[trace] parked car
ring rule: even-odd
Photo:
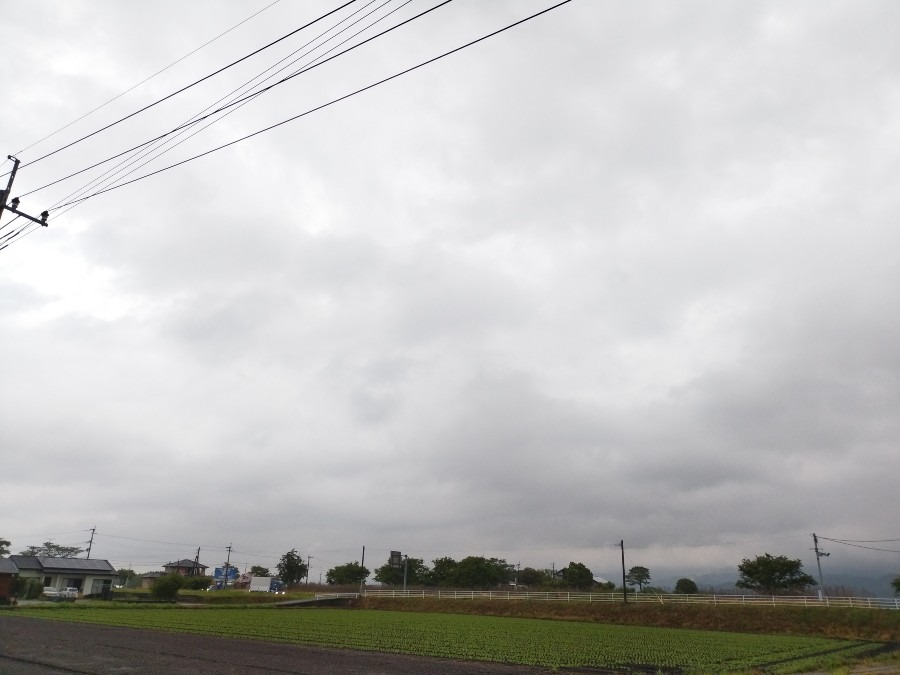
[[[74,587],[67,587],[62,589],[59,593],[60,598],[65,599],[77,599],[79,595],[79,589]]]
[[[45,598],[52,600],[56,600],[60,599],[60,593],[56,588],[52,587],[44,587],[42,593]]]

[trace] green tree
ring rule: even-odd
[[[10,551],[9,547],[12,543],[10,541],[0,537],[0,557],[8,555]]]
[[[741,576],[736,583],[737,587],[742,588],[769,595],[784,594],[804,591],[808,586],[817,585],[816,579],[802,571],[802,562],[798,559],[790,559],[785,556],[773,556],[768,553],[753,559],[744,559],[738,567]]]
[[[198,576],[187,577],[185,580],[184,588],[188,590],[204,590],[208,588],[212,585],[213,581],[212,577],[198,575]]]
[[[643,587],[651,581],[651,577],[648,568],[641,566],[632,566],[629,570],[625,578],[627,584],[633,586],[637,585],[641,591],[643,591]]]
[[[175,573],[171,573],[155,579],[151,588],[151,594],[154,599],[161,601],[166,601],[175,602],[179,591],[185,584],[187,578]]]
[[[250,575],[257,577],[267,577],[271,576],[269,568],[261,566],[255,565],[250,567]]]
[[[326,582],[330,585],[343,585],[358,584],[362,582],[369,576],[370,572],[358,562],[352,562],[329,569],[326,575]]]
[[[433,560],[429,581],[428,585],[437,586],[450,586],[454,584],[454,576],[458,563],[453,558],[447,557],[442,557]]]
[[[306,576],[308,568],[301,555],[297,553],[295,549],[293,549],[282,556],[277,566],[279,577],[286,585],[297,583]]]
[[[525,567],[518,571],[518,584],[530,587],[539,587],[551,581],[551,578],[547,571],[529,567]]]
[[[590,569],[581,563],[570,562],[568,566],[560,570],[561,578],[568,587],[579,589],[590,589],[593,585],[593,575]]]
[[[122,568],[117,570],[118,577],[117,582],[119,585],[127,587],[137,578],[137,573],[133,570],[125,568]]]
[[[406,567],[406,581],[408,586],[420,586],[428,584],[430,580],[430,571],[422,559],[412,558],[408,558],[398,567],[394,567],[388,562],[375,570],[373,580],[386,585],[397,586],[402,586],[404,579],[404,564]]]
[[[80,547],[59,545],[49,541],[45,541],[41,546],[30,546],[18,554],[21,555],[38,557],[36,556],[63,558],[75,558],[86,551]]]
[[[493,558],[486,558],[479,556],[468,556],[457,563],[451,578],[451,585],[466,588],[492,588],[511,580],[514,575],[514,568],[504,560]]]
[[[682,594],[697,594],[699,591],[696,583],[692,580],[688,578],[681,578],[676,582],[675,589],[675,593]]]
[[[899,575],[893,579],[892,584],[893,587],[895,592],[895,595],[900,595],[900,575]]]

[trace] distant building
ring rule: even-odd
[[[163,566],[166,574],[170,574],[175,573],[186,577],[197,576],[205,576],[208,566],[199,563],[189,559],[183,559],[176,562],[170,562]]]

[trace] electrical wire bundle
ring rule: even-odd
[[[47,207],[41,222],[27,215],[25,221],[18,222],[20,212],[0,227],[0,251],[46,224],[48,216],[59,217],[91,199],[167,171],[295,121],[410,73],[529,21],[571,1],[565,0],[417,64],[309,108],[282,120],[161,167],[151,169],[149,165],[240,109],[299,77],[368,45],[450,4],[454,0],[443,0],[405,18],[398,16],[414,0],[350,0],[185,86],[66,144],[19,164],[18,156],[49,139],[175,65],[275,5],[277,0],[229,29],[142,81],[66,125],[8,157],[20,171],[49,159],[100,135],[198,86],[292,38],[297,39],[313,30],[320,31],[276,61],[168,130],[17,195],[19,199],[80,177],[83,182]],[[0,175],[0,179],[14,174],[10,171]]]

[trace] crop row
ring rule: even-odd
[[[22,610],[22,614],[47,618],[308,645],[512,663],[550,667],[620,667],[637,663],[659,667],[719,671],[740,670],[803,659],[815,662],[815,655],[839,649],[859,650],[869,648],[864,643],[827,639],[609,625],[563,621],[544,621],[530,619],[382,611],[242,609],[128,609],[65,607],[61,608]]]

